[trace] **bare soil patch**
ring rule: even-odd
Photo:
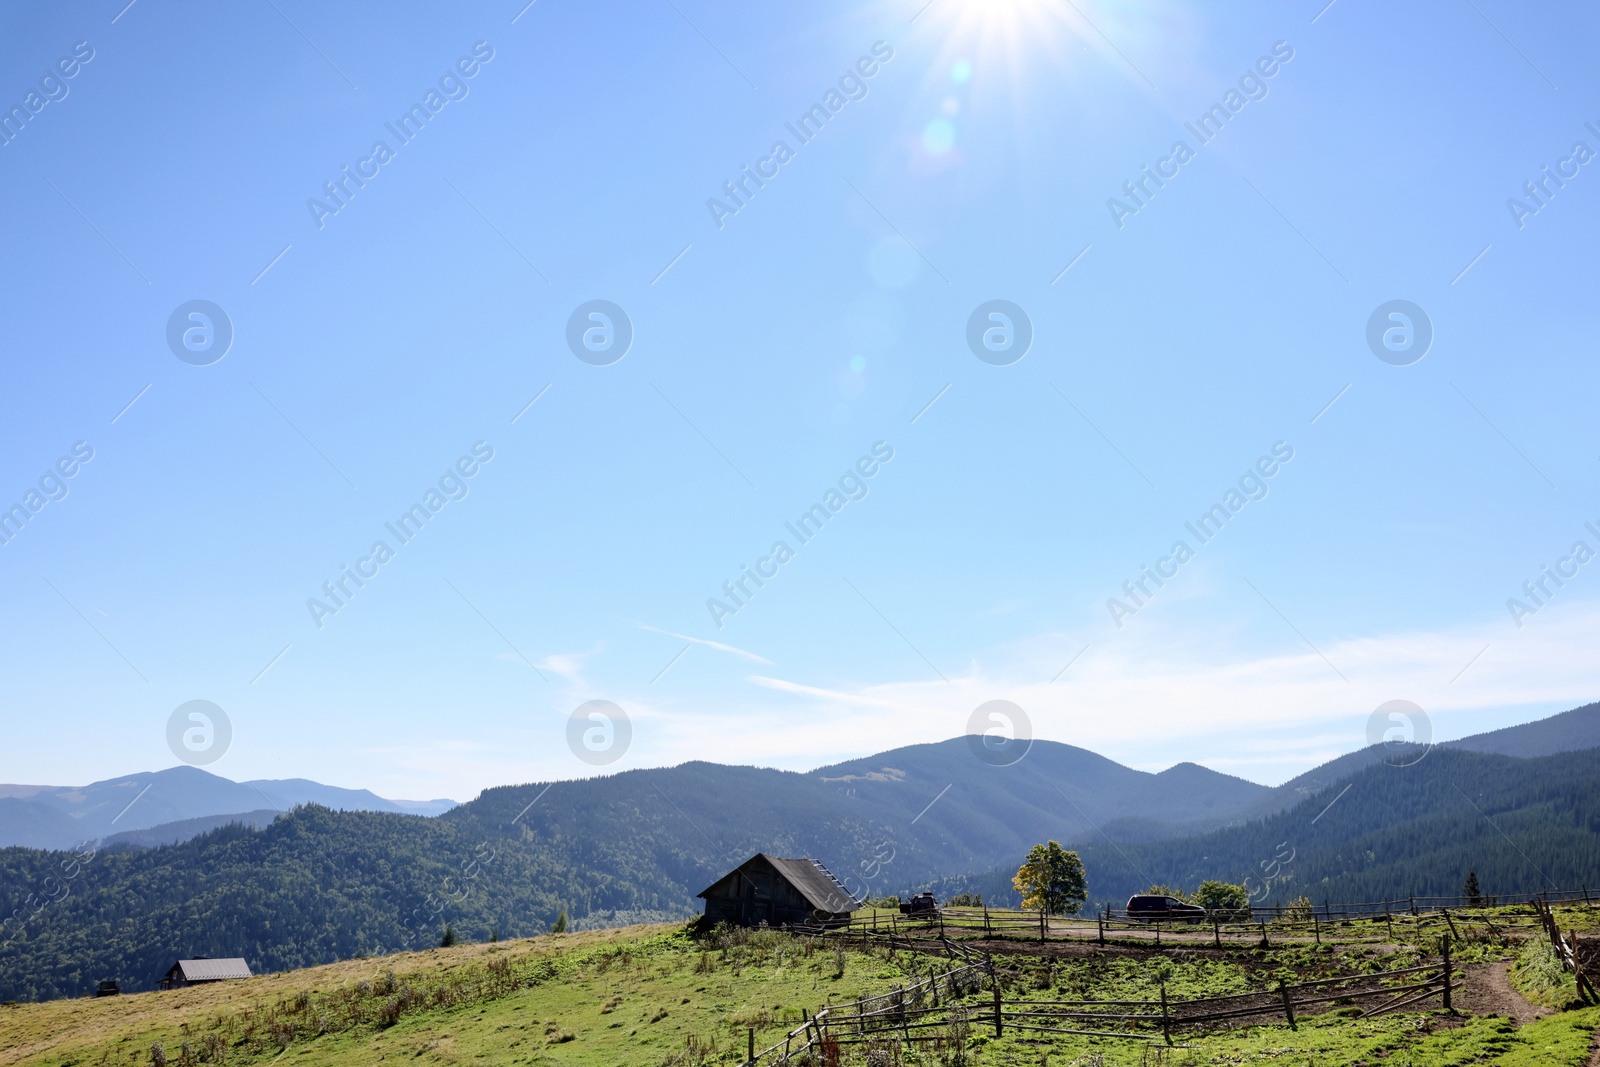
[[[1510,1017],[1519,1027],[1554,1012],[1550,1009],[1533,1005],[1512,987],[1509,981],[1509,962],[1470,964],[1464,967],[1465,979],[1463,986],[1454,993],[1453,1001],[1456,1008],[1478,1015],[1498,1014]]]

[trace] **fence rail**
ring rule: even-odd
[[[1564,938],[1552,910],[1545,902],[1535,899],[1529,903],[1537,912],[1540,925],[1550,940],[1553,948],[1564,969],[1573,973],[1579,995],[1586,1004],[1600,1003],[1600,993],[1591,979],[1579,949],[1579,942],[1575,930],[1569,930]]]
[[[1153,941],[1159,945],[1164,938],[1186,943],[1210,940],[1218,948],[1225,943],[1269,945],[1274,940],[1321,942],[1326,935],[1342,942],[1385,943],[1399,939],[1417,941],[1446,930],[1459,939],[1463,929],[1479,928],[1498,937],[1533,934],[1541,926],[1539,908],[1562,903],[1595,907],[1600,904],[1600,894],[1586,889],[1545,894],[1525,903],[1501,903],[1502,898],[1480,897],[1477,904],[1460,897],[1416,897],[1398,901],[1250,909],[1249,915],[1214,912],[1202,920],[1142,919],[1112,908],[1092,917],[1056,917],[1013,909],[948,907],[917,915],[871,913],[834,924],[829,928],[867,941],[874,937],[923,935],[940,938],[970,937],[1073,941]]]
[[[951,968],[908,985],[841,1004],[825,1005],[777,1042],[757,1053],[752,1046],[745,1067],[786,1067],[795,1061],[836,1063],[838,1047],[887,1039],[913,1042],[933,1039],[953,1025],[991,1025],[997,1038],[1007,1028],[1172,1043],[1174,1034],[1217,1026],[1257,1024],[1281,1017],[1293,1028],[1307,1009],[1344,1002],[1363,1007],[1363,1018],[1408,1008],[1438,998],[1446,1011],[1452,1009],[1453,973],[1449,938],[1442,940],[1443,955],[1437,962],[1367,974],[1333,977],[1209,998],[1170,999],[1162,983],[1158,1000],[1048,1000],[1004,995],[992,956],[947,937],[917,937],[892,929],[854,931],[837,926],[796,927],[796,932],[847,942],[857,938],[895,950],[944,955]],[[969,1002],[988,985],[990,1003]]]

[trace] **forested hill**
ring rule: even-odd
[[[1304,895],[1317,903],[1367,901],[1459,893],[1469,871],[1475,871],[1485,893],[1524,897],[1542,890],[1600,887],[1600,748],[1532,759],[1481,754],[1458,748],[1436,747],[1417,764],[1403,767],[1377,762],[1333,782],[1289,810],[1236,827],[1175,840],[1111,844],[1104,840],[1079,842],[1094,901],[1119,901],[1156,883],[1191,888],[1212,877],[1262,890],[1261,903],[1281,903]],[[1008,868],[949,880],[938,888],[984,892],[987,899],[1011,900]]]
[[[1190,887],[1208,876],[1237,881],[1292,848],[1274,895],[1342,899],[1454,892],[1472,868],[1488,893],[1600,882],[1600,750],[1523,760],[1440,747],[1412,766],[1371,765],[1264,820],[1152,842],[1124,833],[1108,845],[1106,814],[1142,817],[1148,829],[1206,787],[1248,800],[1258,788],[1195,767],[1143,775],[1068,746],[1038,746],[1022,764],[998,769],[960,755],[961,738],[885,763],[875,760],[806,775],[699,763],[573,782],[500,788],[437,818],[301,807],[260,830],[229,826],[163,849],[107,848],[87,857],[19,848],[1,850],[0,1000],[82,995],[102,978],[119,978],[129,990],[148,989],[177,956],[244,956],[259,972],[436,942],[446,923],[468,939],[542,933],[563,910],[580,926],[689,915],[699,890],[755,851],[820,857],[858,893],[887,894],[960,872],[1014,869],[1029,844],[1052,836],[1083,851],[1093,900],[1117,900],[1155,881]]]
[[[1118,816],[1182,816],[1191,828],[1219,825],[1264,788],[1189,764],[1150,775],[1071,746],[1039,741],[1020,764],[997,768],[975,759],[966,739],[959,738],[806,774],[699,763],[575,781],[497,788],[435,819],[301,807],[259,831],[228,827],[160,849],[105,848],[87,860],[25,848],[0,849],[0,915],[17,914],[1,934],[0,999],[81,994],[100,978],[117,977],[130,989],[148,988],[178,955],[245,956],[258,970],[300,966],[436,940],[447,922],[463,937],[525,936],[546,930],[561,911],[585,925],[686,916],[696,909],[695,893],[755,852],[822,857],[857,894],[882,893],[947,872],[992,868],[1046,836],[1071,837]]]

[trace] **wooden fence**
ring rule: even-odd
[[[752,1044],[746,1067],[777,1067],[796,1061],[807,1062],[815,1055],[825,1063],[836,1061],[839,1046],[865,1043],[898,1033],[908,1042],[924,1038],[920,1031],[946,1025],[949,1011],[964,1012],[959,1001],[980,991],[985,984],[998,989],[990,957],[953,941],[909,937],[886,933],[869,935],[871,943],[886,944],[893,950],[944,954],[953,965],[947,970],[878,995],[865,996],[844,1004],[823,1006],[774,1044],[756,1053]],[[838,938],[841,934],[818,927],[800,928],[802,932]]]
[[[1590,977],[1581,954],[1576,931],[1570,930],[1563,936],[1552,910],[1545,902],[1535,899],[1529,905],[1537,911],[1540,923],[1564,969],[1573,973],[1580,997],[1587,1004],[1600,1003],[1600,995]]]
[[[752,1035],[746,1067],[785,1067],[792,1063],[836,1064],[840,1047],[885,1041],[916,1042],[952,1036],[952,1031],[978,1026],[991,1027],[998,1038],[1010,1029],[1173,1043],[1176,1036],[1222,1026],[1260,1025],[1282,1017],[1293,1029],[1299,1016],[1337,1005],[1362,1006],[1364,1018],[1416,1006],[1438,997],[1442,1008],[1452,1010],[1453,978],[1449,939],[1445,939],[1440,961],[1378,973],[1330,978],[1217,997],[1186,999],[1169,998],[1163,984],[1158,999],[1116,1001],[1096,1000],[1048,1000],[1005,996],[992,957],[948,938],[921,938],[881,929],[878,933],[818,928],[803,931],[832,940],[850,941],[856,938],[897,950],[943,955],[951,965],[948,970],[880,994],[821,1008],[768,1048],[755,1052]],[[978,998],[987,986],[989,997]]]
[[[1130,918],[1125,911],[1110,909],[1091,918],[1049,916],[1015,909],[946,908],[924,915],[879,914],[876,910],[833,927],[865,941],[886,935],[919,935],[942,938],[1024,939],[1038,941],[1150,942],[1195,945],[1208,942],[1219,948],[1226,944],[1269,945],[1274,941],[1321,943],[1326,938],[1346,943],[1422,942],[1446,932],[1457,939],[1475,929],[1498,938],[1531,935],[1543,925],[1538,909],[1562,901],[1596,907],[1600,900],[1583,890],[1537,898],[1524,905],[1481,904],[1458,906],[1458,898],[1408,898],[1404,901],[1319,906],[1297,909],[1278,907],[1252,909],[1249,917],[1214,914],[1198,922]]]
[[[997,1037],[1007,1028],[1095,1036],[1172,1040],[1177,1033],[1206,1029],[1208,1024],[1259,1025],[1282,1018],[1294,1029],[1307,1008],[1325,1008],[1334,1004],[1366,1005],[1361,1017],[1370,1017],[1416,1005],[1438,996],[1445,1009],[1450,1009],[1453,986],[1448,953],[1441,962],[1371,974],[1331,978],[1218,997],[1187,999],[1168,998],[1163,985],[1158,999],[1130,1001],[1078,1000],[1001,1000],[992,1020]]]

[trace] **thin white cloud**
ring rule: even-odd
[[[672,631],[662,629],[643,623],[635,623],[636,628],[673,637],[694,644],[742,657],[749,660],[767,665],[774,665],[773,661],[754,653],[726,644],[706,639],[693,637]]]
[[[1237,634],[1159,626],[1150,619],[1140,635],[1099,636],[1057,684],[1047,682],[1085,641],[1084,635],[1050,634],[993,651],[949,682],[917,680],[848,684],[754,675],[747,681],[781,696],[765,700],[752,693],[726,714],[668,713],[687,727],[695,757],[749,763],[754,755],[797,770],[905,745],[943,740],[967,732],[967,718],[982,702],[1000,697],[1018,703],[1032,719],[1033,736],[1083,746],[1131,766],[1159,769],[1184,760],[1201,763],[1260,781],[1281,781],[1336,756],[1366,746],[1366,719],[1379,704],[1395,698],[1413,701],[1429,715],[1436,741],[1535,718],[1600,698],[1600,658],[1592,654],[1593,634],[1600,630],[1600,605],[1576,603],[1546,609],[1519,631],[1501,622],[1322,641],[1314,651],[1289,632],[1280,651],[1263,654],[1242,647]]]
[[[582,669],[595,653],[563,654],[538,661],[557,685],[534,713],[509,705],[474,710],[487,728],[477,743],[441,745],[425,731],[395,736],[387,752],[388,773],[364,784],[386,796],[470,796],[484,786],[577,777],[698,760],[805,771],[905,746],[942,741],[966,733],[973,709],[989,699],[1011,699],[1029,714],[1034,736],[1080,746],[1129,766],[1156,772],[1184,760],[1271,785],[1366,745],[1366,719],[1380,703],[1398,698],[1414,701],[1430,715],[1436,741],[1541,717],[1600,698],[1600,658],[1593,654],[1593,635],[1600,630],[1600,603],[1544,608],[1519,631],[1503,620],[1436,630],[1324,639],[1314,632],[1321,655],[1289,631],[1267,630],[1270,652],[1240,629],[1167,624],[1148,614],[1122,633],[1048,633],[983,652],[959,674],[946,665],[948,680],[790,677],[734,671],[684,694],[649,689],[643,676],[628,685],[590,685]],[[633,720],[633,746],[619,762],[598,768],[577,761],[565,747],[565,719],[579,702],[597,696],[616,701]],[[1087,641],[1091,648],[1053,685],[1049,681]]]

